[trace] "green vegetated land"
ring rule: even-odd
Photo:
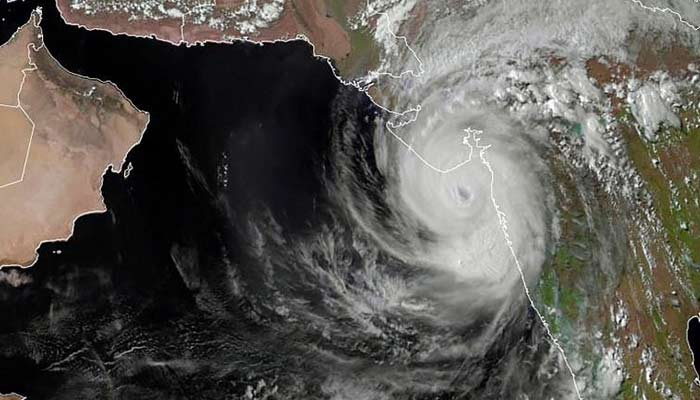
[[[644,181],[653,203],[653,209],[663,228],[664,236],[657,241],[659,250],[656,258],[661,260],[658,276],[653,276],[655,294],[663,296],[659,306],[653,307],[651,314],[653,337],[649,344],[657,353],[658,372],[663,375],[664,383],[682,398],[689,398],[698,394],[691,392],[694,374],[690,366],[690,355],[685,342],[685,322],[689,316],[697,312],[694,306],[700,293],[700,206],[699,202],[700,174],[700,116],[697,106],[685,106],[679,110],[681,127],[662,127],[657,141],[650,141],[637,134],[634,120],[627,109],[624,120],[627,128],[626,138],[630,160]],[[668,257],[663,257],[660,250],[667,245],[680,269],[677,273],[672,271]],[[648,388],[645,392],[648,398],[664,398],[655,389],[640,379],[640,384]],[[678,281],[688,283],[692,289],[692,298],[688,298],[679,287]],[[694,92],[684,93],[685,104],[695,104],[698,98]],[[673,305],[669,299],[672,291],[679,291],[677,304]],[[638,394],[630,392],[631,388],[626,388],[624,398],[638,398]]]
[[[696,395],[692,387],[693,372],[690,366],[690,354],[685,341],[685,320],[697,311],[694,306],[700,293],[700,106],[684,106],[679,112],[682,122],[680,128],[662,127],[658,141],[652,142],[642,137],[635,127],[636,123],[628,108],[623,109],[619,119],[631,163],[644,181],[653,203],[653,209],[664,230],[653,244],[652,257],[658,262],[650,276],[642,277],[638,267],[649,268],[640,247],[629,249],[631,260],[619,260],[626,265],[615,283],[597,273],[596,258],[590,256],[596,245],[596,234],[587,223],[583,204],[591,205],[578,194],[573,176],[562,163],[553,162],[558,189],[561,237],[554,250],[550,261],[544,268],[535,294],[553,333],[560,338],[566,348],[571,348],[583,362],[595,370],[601,359],[600,351],[595,349],[594,341],[573,336],[582,329],[592,336],[599,328],[604,343],[613,344],[606,338],[616,336],[622,339],[626,377],[618,397],[624,399],[638,399],[643,392],[648,399],[662,398],[665,387],[685,399]],[[629,326],[622,331],[615,331],[609,308],[618,298],[629,311]],[[651,384],[646,382],[640,358],[644,349],[653,349],[655,366]],[[689,283],[695,299],[688,298],[679,288],[678,280]],[[669,247],[681,271],[675,273],[664,250]],[[685,94],[685,104],[697,104],[700,96],[691,92]],[[658,299],[647,301],[644,290],[649,284]],[[626,347],[632,334],[638,335],[639,345]],[[628,228],[633,242],[640,236],[631,223]],[[677,292],[678,302],[671,302],[672,292]],[[569,135],[579,136],[574,125]],[[606,289],[611,282],[615,293]]]
[[[381,50],[374,40],[371,26],[353,29],[348,17],[345,1],[341,0],[328,0],[328,9],[333,17],[349,35],[351,47],[351,53],[343,59],[339,60],[335,60],[336,67],[341,75],[346,78],[351,79],[363,75],[369,70],[376,67],[380,60]]]

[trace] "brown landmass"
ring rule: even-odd
[[[700,55],[695,53],[689,48],[679,43],[674,43],[667,45],[662,42],[651,39],[645,39],[633,37],[629,46],[636,55],[634,64],[626,64],[600,58],[587,60],[586,66],[589,76],[593,77],[600,86],[616,82],[621,82],[633,76],[640,79],[646,79],[656,71],[664,71],[675,77],[686,77],[689,73],[688,66],[692,63],[697,64],[700,60]]]
[[[0,64],[0,104],[17,106],[17,97],[21,84],[23,76],[22,69],[29,68],[28,59],[28,54],[29,50],[26,46],[30,43],[33,37],[31,31],[26,28],[15,33],[14,39],[3,45],[3,54],[10,54],[18,56],[2,57]]]
[[[24,397],[14,393],[10,394],[0,394],[0,400],[23,400],[26,398]]]
[[[225,12],[240,6],[242,1],[238,0],[218,1],[214,7],[213,15],[223,26],[214,24],[210,21],[193,18],[184,8],[182,17],[166,16],[156,19],[121,11],[115,11],[108,9],[99,12],[99,1],[90,1],[92,13],[71,7],[71,0],[57,0],[58,7],[67,23],[84,26],[89,29],[102,29],[134,36],[153,37],[176,44],[184,42],[190,44],[212,41],[226,41],[244,38],[257,41],[268,41],[293,39],[300,35],[304,35],[314,44],[317,54],[340,60],[348,56],[351,51],[350,36],[342,27],[345,16],[331,17],[324,0],[290,0],[285,3],[283,12],[278,19],[252,33],[244,33],[231,24],[227,24]]]
[[[621,63],[603,58],[597,58],[589,59],[586,63],[587,74],[593,78],[600,87],[613,83],[621,83],[632,77],[643,80],[648,79],[655,71],[664,71],[676,78],[688,77],[691,72],[688,68],[691,63],[699,64],[700,60],[700,55],[694,53],[689,48],[678,43],[674,43],[670,45],[664,45],[660,42],[634,38],[629,46],[636,52],[635,62],[630,64]],[[617,116],[621,115],[625,100],[612,95],[610,97],[614,112]]]
[[[674,246],[674,241],[679,239],[666,237],[660,232],[651,232],[650,246],[645,250],[640,243],[630,243],[633,249],[630,254],[642,254],[647,251],[655,262],[655,267],[648,270],[649,276],[645,277],[635,265],[625,269],[623,278],[612,299],[605,304],[624,304],[628,313],[629,323],[620,330],[619,337],[629,338],[635,335],[638,344],[628,348],[622,357],[628,370],[621,398],[635,398],[640,397],[629,389],[635,386],[655,396],[656,389],[647,382],[644,367],[640,362],[645,351],[653,350],[655,359],[654,378],[669,384],[680,398],[697,398],[697,387],[691,383],[694,375],[691,354],[686,347],[687,318],[697,313],[697,298],[688,297],[679,283],[679,275],[669,260],[664,246]],[[697,156],[691,155],[692,150],[688,144],[666,147],[657,145],[648,147],[630,121],[622,120],[620,130],[633,164],[647,183],[654,200],[654,209],[661,222],[668,225],[671,217],[671,201],[666,186],[669,180],[678,184],[690,172],[698,168]],[[600,87],[613,83],[622,84],[631,78],[646,80],[656,71],[664,71],[675,78],[688,78],[693,72],[687,67],[692,63],[697,65],[700,61],[700,55],[679,43],[665,44],[661,41],[633,36],[628,46],[635,55],[634,62],[627,64],[601,58],[588,60],[586,66],[588,73]],[[614,113],[619,117],[625,113],[626,101],[609,94]],[[644,282],[649,282],[652,292],[657,295],[651,300],[645,295],[649,289]],[[600,309],[599,321],[608,318],[608,309]],[[692,118],[680,112],[683,127]],[[641,234],[631,227],[629,237],[637,237]],[[643,265],[647,262],[645,258],[632,261]],[[661,162],[655,166],[652,162],[652,157],[657,157]]]
[[[0,132],[2,132],[2,137],[0,140],[4,145],[0,148],[0,188],[9,185],[21,179],[26,154],[28,149],[33,127],[20,108],[4,107],[0,106]]]
[[[41,242],[66,238],[71,234],[74,219],[85,213],[105,210],[101,193],[102,176],[108,165],[120,171],[125,156],[131,147],[139,142],[149,117],[134,107],[117,88],[112,85],[75,75],[62,68],[43,45],[38,15],[34,14],[29,22],[20,29],[9,42],[0,47],[0,73],[5,79],[0,80],[0,99],[17,102],[19,92],[18,108],[0,107],[0,163],[0,179],[8,180],[22,172],[21,166],[27,156],[26,169],[22,180],[10,185],[0,186],[0,222],[0,265],[30,266],[37,257],[35,250]],[[31,123],[27,117],[33,121],[35,128],[31,135]],[[22,87],[23,71],[27,74]],[[27,140],[31,136],[31,145]]]

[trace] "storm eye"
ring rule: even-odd
[[[457,186],[453,187],[451,191],[452,196],[458,207],[465,207],[469,205],[474,197],[472,192],[468,188],[457,185]]]

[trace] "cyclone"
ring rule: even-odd
[[[406,38],[390,32],[415,28],[409,7],[387,8],[376,37],[388,46],[387,58],[371,82],[381,89],[369,93],[375,107],[342,95],[336,100],[332,155],[329,164],[328,191],[337,209],[348,215],[353,232],[382,257],[373,260],[376,270],[373,295],[387,306],[369,311],[370,315],[395,318],[394,323],[414,329],[417,337],[410,356],[402,359],[410,372],[385,367],[382,382],[409,382],[417,390],[423,389],[416,374],[432,382],[434,390],[450,390],[476,398],[513,398],[517,392],[531,398],[610,398],[620,385],[622,375],[614,361],[588,369],[581,364],[574,331],[563,346],[549,325],[557,312],[532,294],[543,287],[543,271],[553,263],[561,229],[562,171],[574,171],[571,184],[583,199],[589,219],[578,222],[599,245],[580,245],[594,255],[589,271],[606,277],[622,263],[607,256],[625,235],[597,226],[589,210],[600,209],[587,187],[576,187],[591,170],[598,178],[624,170],[613,155],[615,125],[604,126],[610,105],[587,71],[587,61],[601,56],[629,63],[635,56],[625,47],[630,30],[646,33],[677,29],[670,20],[655,21],[632,3],[616,2],[571,3],[560,7],[547,2],[471,2],[452,9],[430,9],[413,46],[400,49]],[[373,325],[381,338],[388,334],[387,325]],[[385,289],[396,281],[402,282],[399,293]],[[541,381],[536,389],[527,380]],[[452,380],[442,381],[446,369]],[[489,362],[494,359],[502,360],[498,366]],[[437,362],[427,367],[420,361]]]
[[[563,7],[515,1],[506,9],[498,2],[472,2],[448,13],[439,8],[431,9],[417,36],[415,48],[390,47],[383,64],[363,84],[380,90],[356,90],[363,85],[351,85],[341,90],[332,103],[330,144],[318,171],[325,188],[324,222],[304,234],[288,235],[270,216],[268,222],[256,217],[250,230],[256,257],[266,259],[269,286],[276,289],[275,305],[313,331],[322,331],[323,341],[305,348],[336,369],[323,375],[321,391],[330,398],[420,398],[439,395],[448,398],[563,398],[609,398],[621,378],[613,363],[594,367],[583,366],[572,342],[559,343],[560,335],[549,327],[558,311],[542,304],[542,275],[553,262],[560,233],[563,176],[574,170],[571,187],[586,179],[581,164],[598,173],[612,151],[600,125],[606,105],[600,89],[586,76],[585,61],[602,54],[624,59],[625,28],[646,21],[624,4],[594,3],[596,12],[590,13],[585,3]],[[388,8],[390,29],[377,27],[378,42],[409,43],[391,30],[410,30],[412,22],[403,7]],[[592,268],[613,270],[606,247],[589,241],[577,248],[594,253]],[[578,222],[589,236],[603,243],[613,241],[609,230],[597,228],[592,218]],[[553,135],[579,123],[580,139]],[[598,33],[585,31],[592,25],[607,27]],[[295,289],[284,283],[291,275],[298,282]],[[569,21],[565,24],[547,24],[549,20]],[[594,201],[582,208],[595,209]],[[561,147],[569,141],[579,146]]]
[[[675,29],[672,22],[652,20],[632,3],[598,1],[557,5],[542,1],[478,2],[452,7],[419,7],[410,1],[371,9],[368,15],[380,8],[386,12],[375,18],[377,41],[387,49],[379,67],[363,80],[342,88],[332,101],[328,147],[315,167],[324,193],[318,199],[318,215],[304,231],[289,229],[273,211],[251,216],[241,236],[249,241],[248,251],[259,270],[266,291],[252,296],[259,308],[273,309],[284,321],[274,327],[284,332],[304,331],[303,340],[293,345],[314,357],[321,397],[335,399],[509,398],[606,399],[617,395],[624,377],[618,349],[606,347],[607,337],[585,318],[599,287],[613,288],[625,261],[626,231],[596,187],[614,181],[624,194],[629,177],[606,91],[590,76],[587,62],[600,59],[628,62],[635,57],[626,49],[629,31],[650,32]],[[394,32],[412,32],[414,42]],[[598,341],[589,355],[585,344]],[[567,288],[554,279],[569,279]],[[565,307],[572,320],[562,318]]]
[[[421,292],[433,293],[446,308],[454,307],[460,310],[499,309],[512,311],[510,301],[523,301],[522,278],[530,282],[536,277],[545,257],[549,221],[546,192],[547,176],[545,167],[538,157],[537,143],[526,134],[526,129],[481,101],[474,95],[437,93],[423,103],[420,120],[397,129],[380,125],[375,139],[376,173],[386,182],[383,192],[372,197],[373,186],[358,184],[358,176],[343,176],[338,182],[351,182],[356,191],[346,187],[338,192],[352,198],[350,212],[381,246],[387,252],[411,265],[418,266],[434,276],[435,281],[418,287]],[[369,204],[378,200],[391,212],[383,214]],[[438,289],[441,282],[450,282],[450,290]]]
[[[349,90],[336,100],[331,151],[328,160],[326,182],[335,213],[346,216],[354,239],[353,244],[365,258],[365,270],[354,270],[353,275],[363,279],[350,285],[367,286],[360,296],[345,291],[337,292],[340,307],[356,321],[370,326],[365,337],[391,354],[389,358],[410,368],[381,367],[381,374],[374,370],[371,380],[380,384],[406,384],[418,391],[450,390],[479,393],[477,377],[494,367],[482,361],[491,357],[523,358],[513,353],[549,354],[536,364],[559,363],[561,355],[544,340],[546,333],[529,300],[524,285],[535,285],[548,253],[547,241],[552,235],[553,217],[551,207],[549,170],[541,157],[547,146],[530,129],[483,99],[484,95],[471,90],[455,91],[437,90],[421,101],[420,117],[408,124],[390,124],[390,116]],[[562,367],[552,374],[568,394],[573,392],[570,376]],[[349,395],[338,387],[367,387],[366,381],[332,383],[338,398]],[[517,337],[536,333],[536,344],[524,352]],[[393,340],[396,329],[413,334],[411,344]],[[514,386],[522,377],[508,378]],[[428,380],[434,389],[423,387]],[[352,341],[364,336],[354,334]],[[506,391],[510,384],[497,389]]]
[[[688,379],[676,318],[697,305],[694,275],[683,274],[683,263],[697,270],[697,259],[668,232],[697,233],[697,219],[689,218],[699,174],[684,174],[693,159],[681,149],[698,135],[698,64],[684,58],[697,53],[698,33],[686,29],[698,9],[679,1],[619,1],[555,2],[540,0],[417,1],[369,1],[347,22],[353,46],[346,62],[321,58],[311,43],[213,43],[177,46],[66,25],[52,2],[41,13],[47,48],[65,68],[113,84],[151,117],[143,141],[130,153],[125,173],[105,172],[102,190],[107,213],[81,216],[69,241],[41,245],[39,264],[32,269],[0,271],[0,316],[5,317],[0,348],[0,370],[11,373],[1,389],[18,390],[32,398],[55,392],[67,397],[188,398],[371,400],[482,399],[594,399],[663,397],[688,399],[697,389]],[[649,49],[667,49],[665,70],[649,65]]]

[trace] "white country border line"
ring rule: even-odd
[[[479,151],[479,155],[483,165],[488,169],[491,176],[490,189],[490,194],[492,203],[497,215],[504,239],[514,261],[521,279],[527,299],[529,303],[537,315],[544,327],[547,335],[562,357],[563,361],[571,376],[574,388],[578,399],[583,400],[582,396],[576,380],[576,376],[567,358],[564,350],[559,341],[554,335],[551,330],[549,324],[536,306],[526,282],[525,276],[522,267],[514,249],[512,240],[510,238],[508,227],[508,218],[505,212],[501,210],[500,206],[496,200],[494,190],[495,175],[490,163],[486,158],[486,152],[492,145],[480,146],[479,144],[481,131],[465,129],[468,134],[473,132],[473,138],[475,145]]]
[[[136,112],[144,114],[147,118],[146,124],[140,133],[139,140],[128,149],[120,163],[120,169],[112,163],[106,165],[104,171],[105,172],[109,169],[116,173],[120,173],[124,168],[128,155],[134,148],[140,144],[147,129],[150,123],[150,114],[146,111],[139,109],[123,92],[117,85],[110,81],[105,81],[75,73],[67,69],[51,54],[50,49],[46,48],[48,55],[59,67],[62,71],[73,76],[86,80],[96,82],[113,87],[129,104]],[[35,258],[28,264],[0,264],[0,271],[4,268],[16,268],[27,269],[33,267],[38,261],[38,250],[44,244],[59,241],[66,241],[72,237],[75,229],[75,224],[79,218],[89,215],[102,213],[106,211],[106,208],[85,211],[74,217],[70,224],[70,232],[64,237],[56,237],[40,241],[35,248]],[[37,7],[30,17],[29,23],[32,19],[34,14],[38,15],[35,26],[41,30],[42,7]],[[104,172],[99,186],[102,187],[104,181]],[[44,48],[43,39],[43,29],[42,31],[42,45],[39,49]],[[15,33],[19,32],[26,24],[23,24]],[[100,190],[103,206],[104,204],[104,199]]]
[[[375,105],[385,112],[399,118],[398,123],[388,119],[385,125],[387,131],[411,153],[421,161],[428,168],[438,173],[445,174],[450,173],[458,169],[467,164],[471,161],[471,154],[465,159],[448,168],[439,168],[434,165],[413,148],[414,147],[394,131],[394,130],[408,125],[416,121],[422,108],[420,104],[401,112],[390,109],[382,105],[372,97],[368,90],[374,85],[374,81],[361,87],[361,81],[356,81],[347,83],[366,93],[366,94]],[[388,72],[370,71],[368,76],[373,77],[386,76],[393,79],[399,79],[407,75],[418,78],[425,74],[424,64],[413,48],[409,44],[406,36],[395,34],[391,29],[392,21],[387,13],[378,13],[387,20],[387,30],[394,39],[402,41],[411,55],[418,62],[418,73],[412,69],[405,70],[399,74],[395,74]],[[403,121],[399,119],[407,115],[411,115],[409,118]]]
[[[668,7],[647,6],[640,0],[630,0],[635,4],[644,9],[655,13],[670,14],[676,17],[678,21],[694,31],[699,31],[700,27],[689,22],[684,18],[682,14]],[[687,326],[686,337],[686,344],[691,351],[692,361],[691,366],[696,376],[693,382],[700,387],[700,376],[694,366],[695,362],[695,355],[690,345],[687,331],[689,330],[690,322],[693,318],[698,318],[698,314],[688,318],[686,325]]]
[[[463,140],[463,144],[469,146],[469,154],[467,158],[451,167],[446,169],[437,168],[429,162],[392,129],[404,126],[416,121],[421,110],[420,104],[404,112],[395,112],[380,105],[367,93],[374,103],[382,109],[397,116],[403,116],[410,112],[414,114],[409,120],[397,123],[390,121],[386,123],[387,130],[425,165],[434,171],[441,174],[449,174],[472,161],[473,146],[469,142],[470,137],[474,142],[476,147],[479,151],[479,155],[483,165],[488,169],[491,176],[490,189],[491,200],[495,211],[507,246],[512,256],[520,277],[528,301],[545,329],[547,335],[560,354],[571,377],[576,396],[579,400],[583,399],[576,381],[576,376],[569,362],[565,352],[559,341],[552,332],[548,323],[537,307],[531,295],[519,260],[513,247],[513,243],[509,235],[507,215],[501,209],[495,198],[494,189],[495,175],[490,163],[486,158],[486,152],[492,145],[479,146],[480,136],[484,132],[470,128],[464,129],[466,135]],[[419,77],[425,72],[422,61],[409,45],[405,36],[398,36],[391,31],[391,22],[387,14],[383,14],[388,21],[389,31],[394,38],[402,40],[414,58],[418,61],[419,73],[415,74],[412,70],[402,72],[400,75],[384,74],[394,78],[399,78],[408,73],[415,77]]]
[[[406,115],[413,114],[408,120],[396,123],[389,121],[385,124],[390,133],[425,165],[436,172],[445,174],[452,172],[471,161],[471,157],[447,169],[441,169],[434,166],[423,157],[409,144],[402,138],[394,132],[393,128],[399,128],[415,122],[421,109],[420,104],[402,112],[395,111],[381,105],[367,92],[375,83],[364,80],[346,80],[337,73],[331,62],[331,58],[316,52],[316,47],[306,35],[300,34],[290,39],[260,40],[254,40],[244,37],[231,40],[209,40],[190,42],[184,40],[184,30],[183,31],[181,41],[177,43],[154,35],[136,35],[123,32],[114,32],[108,29],[87,27],[83,25],[69,22],[64,16],[61,9],[57,7],[63,21],[68,25],[76,26],[91,31],[105,31],[115,36],[120,35],[159,40],[174,45],[183,45],[187,47],[207,43],[218,43],[247,42],[256,44],[279,43],[284,43],[301,40],[310,45],[314,56],[327,62],[333,74],[342,84],[353,87],[366,94],[377,107],[394,116],[402,117]],[[481,146],[480,151],[480,156],[492,175],[491,187],[492,201],[497,213],[506,242],[513,256],[522,280],[526,295],[531,305],[544,325],[549,337],[558,349],[572,377],[574,388],[579,399],[582,399],[576,380],[575,375],[558,340],[552,334],[548,324],[535,305],[525,281],[521,266],[510,241],[507,226],[507,217],[500,209],[493,195],[493,187],[494,175],[489,163],[484,159],[484,152],[490,146]],[[368,76],[387,76],[391,78],[400,78],[407,74],[417,78],[424,73],[423,64],[415,52],[409,45],[405,36],[398,36],[391,31],[390,17],[385,13],[379,13],[386,18],[389,24],[389,33],[395,38],[403,41],[414,58],[418,61],[419,69],[418,73],[412,70],[404,71],[397,75],[387,72],[370,72]],[[180,26],[184,29],[184,23]]]
[[[316,46],[305,34],[299,34],[292,38],[283,38],[271,40],[257,40],[244,36],[238,38],[217,40],[209,39],[204,40],[186,41],[184,31],[186,12],[181,18],[181,39],[177,42],[155,35],[144,35],[134,34],[123,31],[113,31],[107,28],[95,27],[90,27],[82,24],[70,22],[65,16],[61,8],[56,5],[58,12],[65,24],[78,27],[90,31],[100,31],[109,33],[115,36],[123,36],[148,39],[161,41],[176,46],[182,45],[189,47],[207,43],[222,44],[230,44],[236,42],[252,43],[259,45],[303,41],[310,45],[314,57],[326,61],[336,79],[344,85],[354,87],[359,91],[365,93],[375,106],[387,113],[397,117],[401,117],[412,114],[414,115],[406,121],[398,122],[388,121],[386,125],[391,135],[395,138],[411,152],[417,156],[421,162],[434,171],[444,173],[453,171],[467,163],[463,161],[451,168],[444,170],[435,167],[417,152],[393,130],[411,123],[415,121],[421,109],[420,104],[402,112],[396,111],[382,105],[371,96],[368,90],[376,84],[366,78],[376,78],[384,76],[394,79],[403,78],[406,74],[417,78],[424,74],[425,70],[422,62],[413,49],[409,46],[407,38],[401,35],[396,35],[391,29],[391,21],[388,13],[380,13],[374,14],[385,17],[388,25],[388,31],[395,39],[403,42],[410,53],[418,63],[418,72],[410,69],[397,74],[389,72],[369,71],[365,77],[353,80],[347,80],[338,73],[332,63],[331,58],[316,51]]]
[[[397,112],[384,107],[374,100],[370,94],[366,93],[373,103],[386,112],[401,117],[413,113],[412,117],[406,121],[400,121],[396,123],[389,121],[385,125],[389,132],[427,167],[440,174],[448,174],[471,162],[472,158],[473,148],[469,141],[470,137],[474,142],[476,147],[479,151],[479,155],[482,162],[486,167],[491,175],[490,190],[491,201],[496,212],[505,242],[512,256],[520,277],[528,302],[545,328],[546,334],[561,356],[571,378],[576,395],[579,400],[583,399],[576,381],[576,376],[569,362],[565,352],[559,341],[552,332],[548,323],[537,307],[528,288],[522,267],[513,247],[513,243],[509,235],[507,215],[501,209],[495,198],[494,189],[495,175],[490,163],[486,158],[486,152],[491,145],[479,146],[480,136],[484,132],[470,128],[464,129],[466,135],[463,140],[463,144],[469,146],[469,154],[466,159],[447,169],[438,168],[428,161],[399,135],[395,133],[393,129],[405,126],[416,121],[421,110],[420,104],[403,112]],[[391,22],[388,15],[384,13],[388,23],[390,34],[396,39],[402,40],[411,54],[418,62],[419,70],[417,74],[412,70],[405,71],[398,75],[387,73],[376,73],[380,75],[384,75],[394,78],[400,78],[407,74],[417,78],[424,74],[423,62],[409,45],[405,36],[398,36],[391,31]],[[352,85],[365,92],[370,89],[371,85],[363,89],[357,85]]]
[[[21,69],[22,77],[16,97],[16,104],[9,105],[0,103],[0,107],[20,110],[31,125],[31,129],[23,164],[21,175],[18,180],[0,185],[0,190],[7,187],[23,182],[25,174],[36,125],[22,105],[20,98],[29,72],[35,71],[37,67],[32,60],[31,56],[32,48],[35,52],[43,49],[43,41],[41,36],[38,36],[42,43],[39,47],[36,47],[36,43],[29,43],[27,46],[27,63],[30,67]],[[20,27],[7,42],[0,47],[7,45],[15,38],[20,29],[33,22],[30,18],[30,21]],[[34,27],[37,28],[38,26],[35,22]]]
[[[650,11],[655,13],[658,12],[665,14],[670,14],[676,17],[678,21],[690,28],[696,31],[700,30],[700,26],[697,26],[689,22],[684,18],[682,14],[668,7],[662,7],[664,8],[653,6],[648,6],[644,4],[641,0],[630,0],[635,4],[636,4],[643,9]]]
[[[180,37],[181,35],[180,43],[182,43],[186,42],[185,39],[185,34],[184,32],[186,21],[185,19],[187,14],[183,14],[181,18],[180,31]]]

